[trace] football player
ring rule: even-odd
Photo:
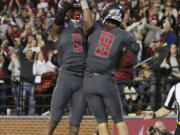
[[[106,5],[102,11],[101,17],[101,21],[96,21],[92,27],[92,32],[88,40],[88,54],[86,62],[86,67],[84,79],[83,84],[83,90],[85,94],[89,106],[95,117],[98,124],[97,128],[100,135],[110,135],[107,126],[108,116],[107,111],[109,112],[118,129],[119,135],[127,135],[129,134],[127,126],[124,121],[123,117],[123,113],[121,101],[119,96],[118,89],[116,82],[114,79],[115,72],[117,71],[119,62],[123,52],[124,48],[129,48],[132,52],[137,52],[138,48],[135,47],[135,42],[131,34],[124,30],[120,29],[120,25],[123,20],[125,13],[124,9],[117,3],[113,2]],[[83,19],[86,20],[86,18]]]
[[[70,126],[69,135],[76,135],[78,134],[80,122],[82,118],[84,111],[86,107],[86,101],[81,88],[83,79],[83,75],[85,68],[85,64],[87,53],[87,40],[86,35],[87,37],[89,31],[88,27],[91,28],[90,24],[91,20],[86,19],[87,23],[82,20],[82,15],[91,19],[91,15],[88,8],[83,9],[83,15],[82,13],[82,9],[79,3],[72,0],[60,0],[57,14],[55,18],[53,28],[52,26],[52,31],[55,35],[59,34],[59,38],[56,44],[57,44],[58,51],[60,55],[59,57],[60,69],[60,74],[58,77],[56,86],[53,92],[51,104],[51,113],[50,118],[48,122],[48,127],[45,135],[52,135],[59,122],[64,114],[64,110],[67,106],[67,105],[71,100],[71,105]]]

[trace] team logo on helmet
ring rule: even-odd
[[[115,3],[110,3],[108,4],[103,8],[102,13],[101,20],[102,18],[103,23],[107,21],[106,20],[110,19],[115,20],[121,23],[124,17],[124,13],[125,15],[124,10],[119,4]]]

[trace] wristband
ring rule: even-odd
[[[86,9],[89,8],[88,4],[86,0],[85,0],[81,1],[81,3],[82,9]]]

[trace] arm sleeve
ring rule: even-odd
[[[148,30],[156,31],[160,31],[160,28],[149,24],[147,24],[145,25]]]
[[[175,86],[176,88],[175,84],[170,90],[166,99],[165,104],[164,102],[164,107],[168,109],[174,109],[175,107]]]
[[[132,35],[130,35],[127,41],[127,49],[131,51],[133,54],[137,54],[139,52],[140,48],[139,44],[137,43],[136,42]]]
[[[72,6],[72,4],[65,1],[62,1],[64,2],[60,2],[58,5],[58,8],[57,13],[55,17],[54,23],[57,25],[61,25],[64,24],[65,16],[67,12]]]
[[[130,32],[131,32],[135,31],[140,24],[140,22],[136,22],[132,24],[133,25],[128,26],[126,30]]]

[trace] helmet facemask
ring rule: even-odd
[[[69,18],[70,21],[74,23],[77,23],[81,21],[82,19],[82,10],[80,5],[78,4],[74,4],[72,8],[72,9],[69,10],[67,14]]]

